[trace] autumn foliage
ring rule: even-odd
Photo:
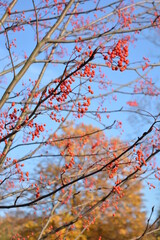
[[[151,214],[148,219],[144,209],[145,204],[143,196],[145,187],[153,192],[160,179],[160,166],[157,160],[160,149],[160,123],[159,100],[160,91],[158,70],[159,64],[157,42],[160,32],[160,6],[159,1],[148,1],[120,0],[116,1],[90,0],[31,0],[22,2],[18,0],[6,0],[0,3],[0,36],[1,42],[0,93],[0,194],[1,226],[2,230],[1,239],[116,239],[148,239],[158,237],[158,218],[152,225],[151,221],[154,210],[150,210]]]

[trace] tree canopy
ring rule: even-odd
[[[152,230],[156,231],[157,225],[152,226],[151,221],[153,209],[148,220],[144,212],[144,202],[141,195],[147,187],[151,190],[151,196],[160,179],[160,166],[158,160],[160,149],[160,122],[159,99],[160,92],[159,75],[159,54],[160,14],[160,1],[119,0],[115,1],[91,0],[30,0],[26,1],[14,0],[0,1],[0,47],[1,51],[0,64],[0,198],[1,225],[4,231],[1,235],[3,239],[9,237],[13,234],[11,221],[16,223],[15,229],[17,233],[13,237],[17,239],[68,239],[91,239],[95,238],[104,239],[107,234],[108,239],[145,238]]]

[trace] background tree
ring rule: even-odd
[[[99,239],[100,235],[104,239],[117,239],[117,237],[120,239],[130,239],[136,236],[140,236],[145,228],[145,219],[146,221],[145,213],[141,209],[142,199],[140,191],[141,190],[139,185],[133,185],[130,190],[125,191],[125,196],[122,200],[121,206],[120,204],[113,218],[113,208],[109,208],[102,213],[97,211],[95,215],[95,219],[87,225],[87,221],[85,228],[82,220],[75,224],[74,229],[65,234],[65,239],[76,239],[79,235],[79,239]],[[48,219],[43,216],[39,217],[35,215],[31,215],[25,216],[24,212],[22,216],[18,215],[7,216],[1,220],[1,233],[0,235],[1,239],[8,240],[15,236],[16,237],[27,238],[28,235],[30,239],[38,239],[43,226],[47,223]],[[55,212],[50,220],[48,227],[44,233],[47,234],[48,231],[56,226],[58,221],[62,222],[65,221],[71,220],[71,216],[60,213]],[[45,238],[48,239],[53,239],[56,237],[52,234]],[[82,199],[78,199],[80,203]],[[66,205],[65,209],[68,207]]]
[[[141,234],[145,228],[146,217],[144,212],[142,212],[142,186],[141,182],[136,182],[132,181],[130,187],[126,187],[123,192],[123,196],[121,196],[121,201],[115,196],[103,203],[101,207],[95,210],[94,213],[83,219],[75,223],[73,227],[70,231],[61,231],[62,240],[65,235],[65,239],[76,239],[77,236],[80,239],[99,239],[100,235],[104,239],[130,239]],[[102,194],[107,193],[112,186],[112,177],[106,179],[107,171],[104,171],[99,174],[98,178],[91,177],[90,181],[85,181],[75,185],[66,192],[62,192],[58,197],[57,206],[52,206],[52,210],[50,216],[44,214],[38,217],[33,215],[29,215],[24,218],[23,213],[13,217],[6,217],[4,220],[4,232],[9,228],[12,221],[19,226],[19,222],[23,220],[23,225],[19,228],[14,233],[9,231],[10,237],[18,234],[19,237],[25,237],[30,236],[30,239],[38,239],[38,237],[43,236],[47,239],[54,239],[54,234],[50,233],[52,229],[57,228],[64,222],[72,221],[79,211],[81,213],[99,199]],[[66,169],[72,168],[73,170],[72,176],[77,168],[76,165],[83,166],[87,164],[88,168],[93,165],[98,164],[102,164],[103,158],[105,154],[103,148],[110,146],[110,151],[116,150],[117,153],[123,151],[118,148],[123,144],[117,139],[107,140],[104,134],[96,128],[82,124],[75,127],[72,123],[68,123],[63,127],[63,131],[60,136],[56,136],[62,141],[59,141],[49,148],[48,153],[49,154],[57,149],[61,154],[57,155],[59,164],[55,163],[55,159],[49,162],[44,160],[43,165],[39,165],[39,169],[36,175],[40,174],[42,183],[41,184],[42,186],[46,184],[46,176],[51,185],[54,185],[55,178],[58,178],[60,173],[62,172],[60,164],[64,163]],[[117,178],[125,168],[123,166],[113,172],[115,173]],[[73,139],[65,140],[68,137],[70,133]],[[50,202],[56,202],[55,198],[51,197]],[[64,181],[67,181],[68,177],[66,173]],[[94,135],[87,135],[91,132],[94,132]],[[85,137],[77,137],[83,135],[85,132]],[[123,160],[123,165],[127,159]]]
[[[81,223],[92,221],[96,213],[108,200],[113,210],[116,202],[120,202],[126,188],[132,187],[132,183],[144,179],[153,174],[156,180],[160,180],[160,173],[156,158],[160,151],[159,118],[159,108],[153,108],[159,100],[159,79],[156,70],[159,65],[158,57],[155,62],[146,55],[148,47],[143,35],[146,31],[151,35],[159,33],[160,23],[160,6],[159,1],[140,1],[62,0],[26,1],[22,4],[19,0],[0,2],[0,12],[1,64],[0,68],[1,84],[0,93],[1,97],[0,104],[0,209],[4,211],[21,208],[27,212],[32,211],[39,216],[40,212],[46,217],[52,215],[52,211],[56,211],[61,220],[53,229],[47,229],[47,237],[54,235],[60,238],[63,232],[64,237],[78,223],[81,229]],[[48,168],[54,168],[46,175],[43,171],[37,174],[38,165],[45,169],[45,158]],[[130,115],[135,120],[133,128],[137,131],[132,131],[127,120]],[[148,178],[147,185],[151,189],[156,187]],[[69,121],[67,126],[67,119],[76,122],[76,131]],[[75,213],[72,209],[74,205],[78,206],[78,201],[81,202]],[[46,235],[42,228],[39,240]],[[78,125],[83,122],[97,127]],[[123,141],[117,140],[122,135]],[[66,205],[66,212],[62,210]],[[95,185],[97,189],[93,191]],[[158,55],[158,49],[155,50]]]

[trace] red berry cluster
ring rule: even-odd
[[[83,114],[87,111],[89,106],[90,106],[90,99],[85,96],[84,95],[83,101],[84,99],[83,103],[79,102],[78,103],[78,109],[79,115],[78,113],[78,118],[80,118],[80,113]]]
[[[118,68],[121,72],[125,70],[126,69],[128,64],[129,64],[129,60],[127,59],[128,55],[128,38],[124,39],[122,39],[118,41],[118,42],[114,47],[112,50],[108,50],[107,55],[104,56],[104,60],[106,60],[106,64],[108,67],[112,67],[112,70],[118,70]],[[117,59],[118,57],[118,61]]]
[[[39,138],[40,134],[41,131],[42,133],[45,129],[44,126],[45,128],[46,124],[41,125],[43,124],[39,125],[37,123],[33,123],[33,121],[30,121],[28,125],[28,126],[32,128],[33,127],[35,127],[34,131],[32,133],[30,130],[29,134],[32,135],[32,141],[34,141],[35,137]]]

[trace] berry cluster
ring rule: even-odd
[[[118,68],[121,72],[125,70],[126,69],[128,64],[129,64],[129,60],[127,59],[128,55],[128,38],[123,39],[119,40],[117,44],[112,48],[114,49],[108,50],[107,55],[104,55],[104,60],[106,60],[106,64],[108,67],[112,67],[112,70],[118,70]]]

